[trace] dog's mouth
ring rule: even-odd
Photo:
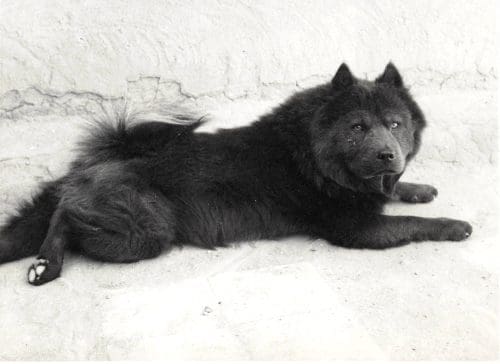
[[[397,174],[402,172],[398,171],[397,171],[393,169],[385,169],[373,172],[372,172],[368,174],[360,176],[364,179],[368,179],[372,178],[377,177],[388,175],[392,175]]]
[[[391,163],[379,163],[372,161],[354,160],[346,165],[347,169],[355,176],[359,179],[364,180],[380,177],[386,176],[397,175],[403,172],[405,165],[404,161],[399,159]]]

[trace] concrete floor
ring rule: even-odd
[[[459,148],[445,141],[450,130],[439,130],[437,126],[426,131],[428,151],[409,168],[403,180],[435,184],[440,194],[434,202],[422,205],[392,204],[386,213],[453,217],[470,221],[475,229],[471,238],[464,242],[421,243],[384,251],[349,250],[329,245],[323,241],[292,237],[284,241],[248,242],[213,251],[190,248],[175,250],[156,259],[132,264],[105,264],[67,253],[62,277],[42,287],[31,287],[26,281],[26,271],[32,259],[4,264],[0,268],[0,360],[214,359],[311,360],[317,359],[470,360],[493,360],[498,358],[498,293],[497,186],[495,162],[484,162],[484,139]],[[38,182],[62,173],[71,155],[69,151],[80,132],[81,118],[53,116],[0,120],[0,199],[2,220],[12,212],[19,198],[26,197]],[[477,112],[467,110],[468,95],[449,95],[433,103],[423,100],[435,123],[474,122]],[[453,152],[458,163],[432,156],[432,144],[443,137],[441,157]],[[490,107],[480,121],[496,134],[495,114]],[[454,138],[470,140],[464,125],[463,132],[453,131]],[[455,114],[445,110],[447,103],[464,108]]]

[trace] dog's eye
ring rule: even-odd
[[[391,129],[394,129],[399,127],[400,123],[398,122],[392,122],[391,127]]]
[[[351,127],[351,128],[356,131],[361,131],[365,128],[360,124],[356,124]]]

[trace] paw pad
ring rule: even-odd
[[[45,259],[39,259],[35,262],[37,263],[32,264],[28,271],[28,282],[32,284],[37,284],[40,280],[44,272],[46,271],[49,261]]]

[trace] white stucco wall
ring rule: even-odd
[[[440,192],[437,200],[425,205],[390,204],[387,214],[450,217],[469,221],[475,229],[470,239],[461,243],[423,243],[384,251],[346,250],[321,242],[291,238],[286,241],[245,242],[233,248],[210,251],[186,247],[152,260],[129,265],[103,264],[67,252],[62,277],[36,290],[25,281],[31,258],[0,265],[0,360],[224,359],[263,360],[379,359],[384,360],[498,360],[498,222],[496,45],[494,0],[364,0],[352,1],[288,0],[201,0],[195,1],[119,0],[0,0],[0,224],[42,182],[63,174],[72,156],[71,152],[87,118],[104,107],[124,100],[133,105],[166,100],[213,113],[215,125],[233,126],[247,122],[298,89],[329,80],[341,62],[346,61],[357,76],[374,78],[391,59],[398,67],[429,121],[420,152],[403,177],[405,181],[434,184]]]
[[[410,85],[463,88],[490,88],[496,77],[495,57],[494,0],[437,0],[279,1],[200,0],[196,1],[96,1],[40,1],[2,0],[0,4],[0,112],[9,117],[48,105],[65,103],[65,111],[84,110],[81,105],[119,97],[149,101],[155,98],[165,97],[173,101],[204,97],[229,99],[266,96],[278,90],[288,91],[320,82],[330,78],[340,63],[345,60],[358,75],[376,76],[390,59],[399,67]]]

